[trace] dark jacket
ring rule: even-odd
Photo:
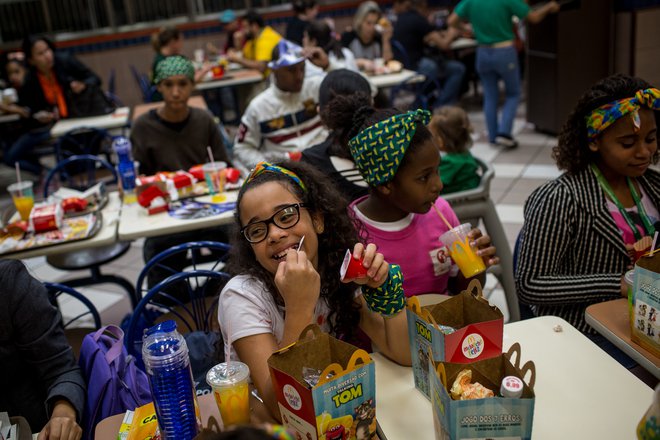
[[[75,80],[83,82],[89,87],[101,87],[101,80],[96,74],[72,55],[65,53],[55,53],[54,71],[57,79],[64,94],[67,103],[67,107],[71,108],[71,102],[70,98],[72,94],[70,87],[70,83]],[[37,75],[36,69],[32,67],[26,76],[24,85],[19,92],[19,104],[29,108],[32,114],[43,110],[52,111],[54,106],[47,102]],[[39,125],[38,121],[33,120],[35,127]]]
[[[33,432],[39,432],[48,420],[56,400],[66,399],[76,408],[79,421],[82,414],[86,393],[85,381],[76,362],[73,352],[63,332],[60,313],[49,301],[47,291],[39,281],[31,277],[24,265],[18,260],[0,260],[0,345],[0,411],[7,411],[11,416],[20,415],[27,419]]]

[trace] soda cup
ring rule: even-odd
[[[477,255],[477,249],[470,245],[468,234],[472,228],[470,224],[466,223],[458,226],[448,231],[441,235],[440,240],[447,248],[452,259],[459,268],[465,278],[470,278],[475,276],[486,270],[485,264],[482,258]]]
[[[244,363],[237,361],[231,361],[218,364],[211,369],[207,374],[206,379],[208,384],[212,387],[214,396],[222,418],[224,427],[235,425],[250,424],[249,388],[248,381],[250,376],[249,367]]]

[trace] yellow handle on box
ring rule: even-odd
[[[357,349],[352,355],[348,362],[346,369],[343,369],[342,366],[337,363],[332,363],[325,368],[320,375],[320,377],[317,386],[324,384],[335,377],[351,371],[356,370],[358,361],[362,361],[362,364],[366,364],[372,361],[368,353],[362,349]],[[334,373],[335,374],[329,378],[330,373]]]

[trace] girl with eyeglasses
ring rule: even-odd
[[[261,162],[250,174],[238,195],[236,214],[237,233],[233,238],[232,254],[227,268],[234,276],[220,293],[218,317],[227,351],[249,366],[253,382],[274,416],[280,418],[266,360],[272,353],[296,341],[306,326],[314,322],[335,337],[356,344],[370,351],[368,338],[388,357],[401,364],[411,365],[401,275],[399,266],[388,264],[373,244],[364,245],[359,242],[357,231],[347,214],[347,202],[339,194],[328,179],[309,165],[295,162],[285,162],[279,165]],[[351,250],[354,257],[362,258],[364,267],[369,270],[366,278],[340,280],[340,269],[347,249]]]

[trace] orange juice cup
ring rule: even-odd
[[[470,245],[470,241],[467,235],[472,228],[470,224],[466,223],[458,226],[448,231],[441,236],[440,240],[447,248],[452,259],[459,268],[465,278],[470,278],[481,273],[487,269],[481,256],[477,256],[477,249]]]
[[[7,188],[12,197],[15,206],[20,216],[22,221],[28,221],[32,209],[34,205],[33,182],[29,181],[20,181],[22,182],[13,183]]]
[[[203,164],[202,169],[207,186],[213,202],[221,202],[225,198],[220,195],[224,192],[225,180],[225,169],[227,168],[227,164],[221,161],[217,161]]]
[[[207,373],[206,379],[208,384],[212,387],[214,396],[220,412],[223,422],[224,428],[234,425],[250,424],[249,386],[248,381],[250,375],[248,366],[242,362],[234,361],[221,363],[215,366]]]

